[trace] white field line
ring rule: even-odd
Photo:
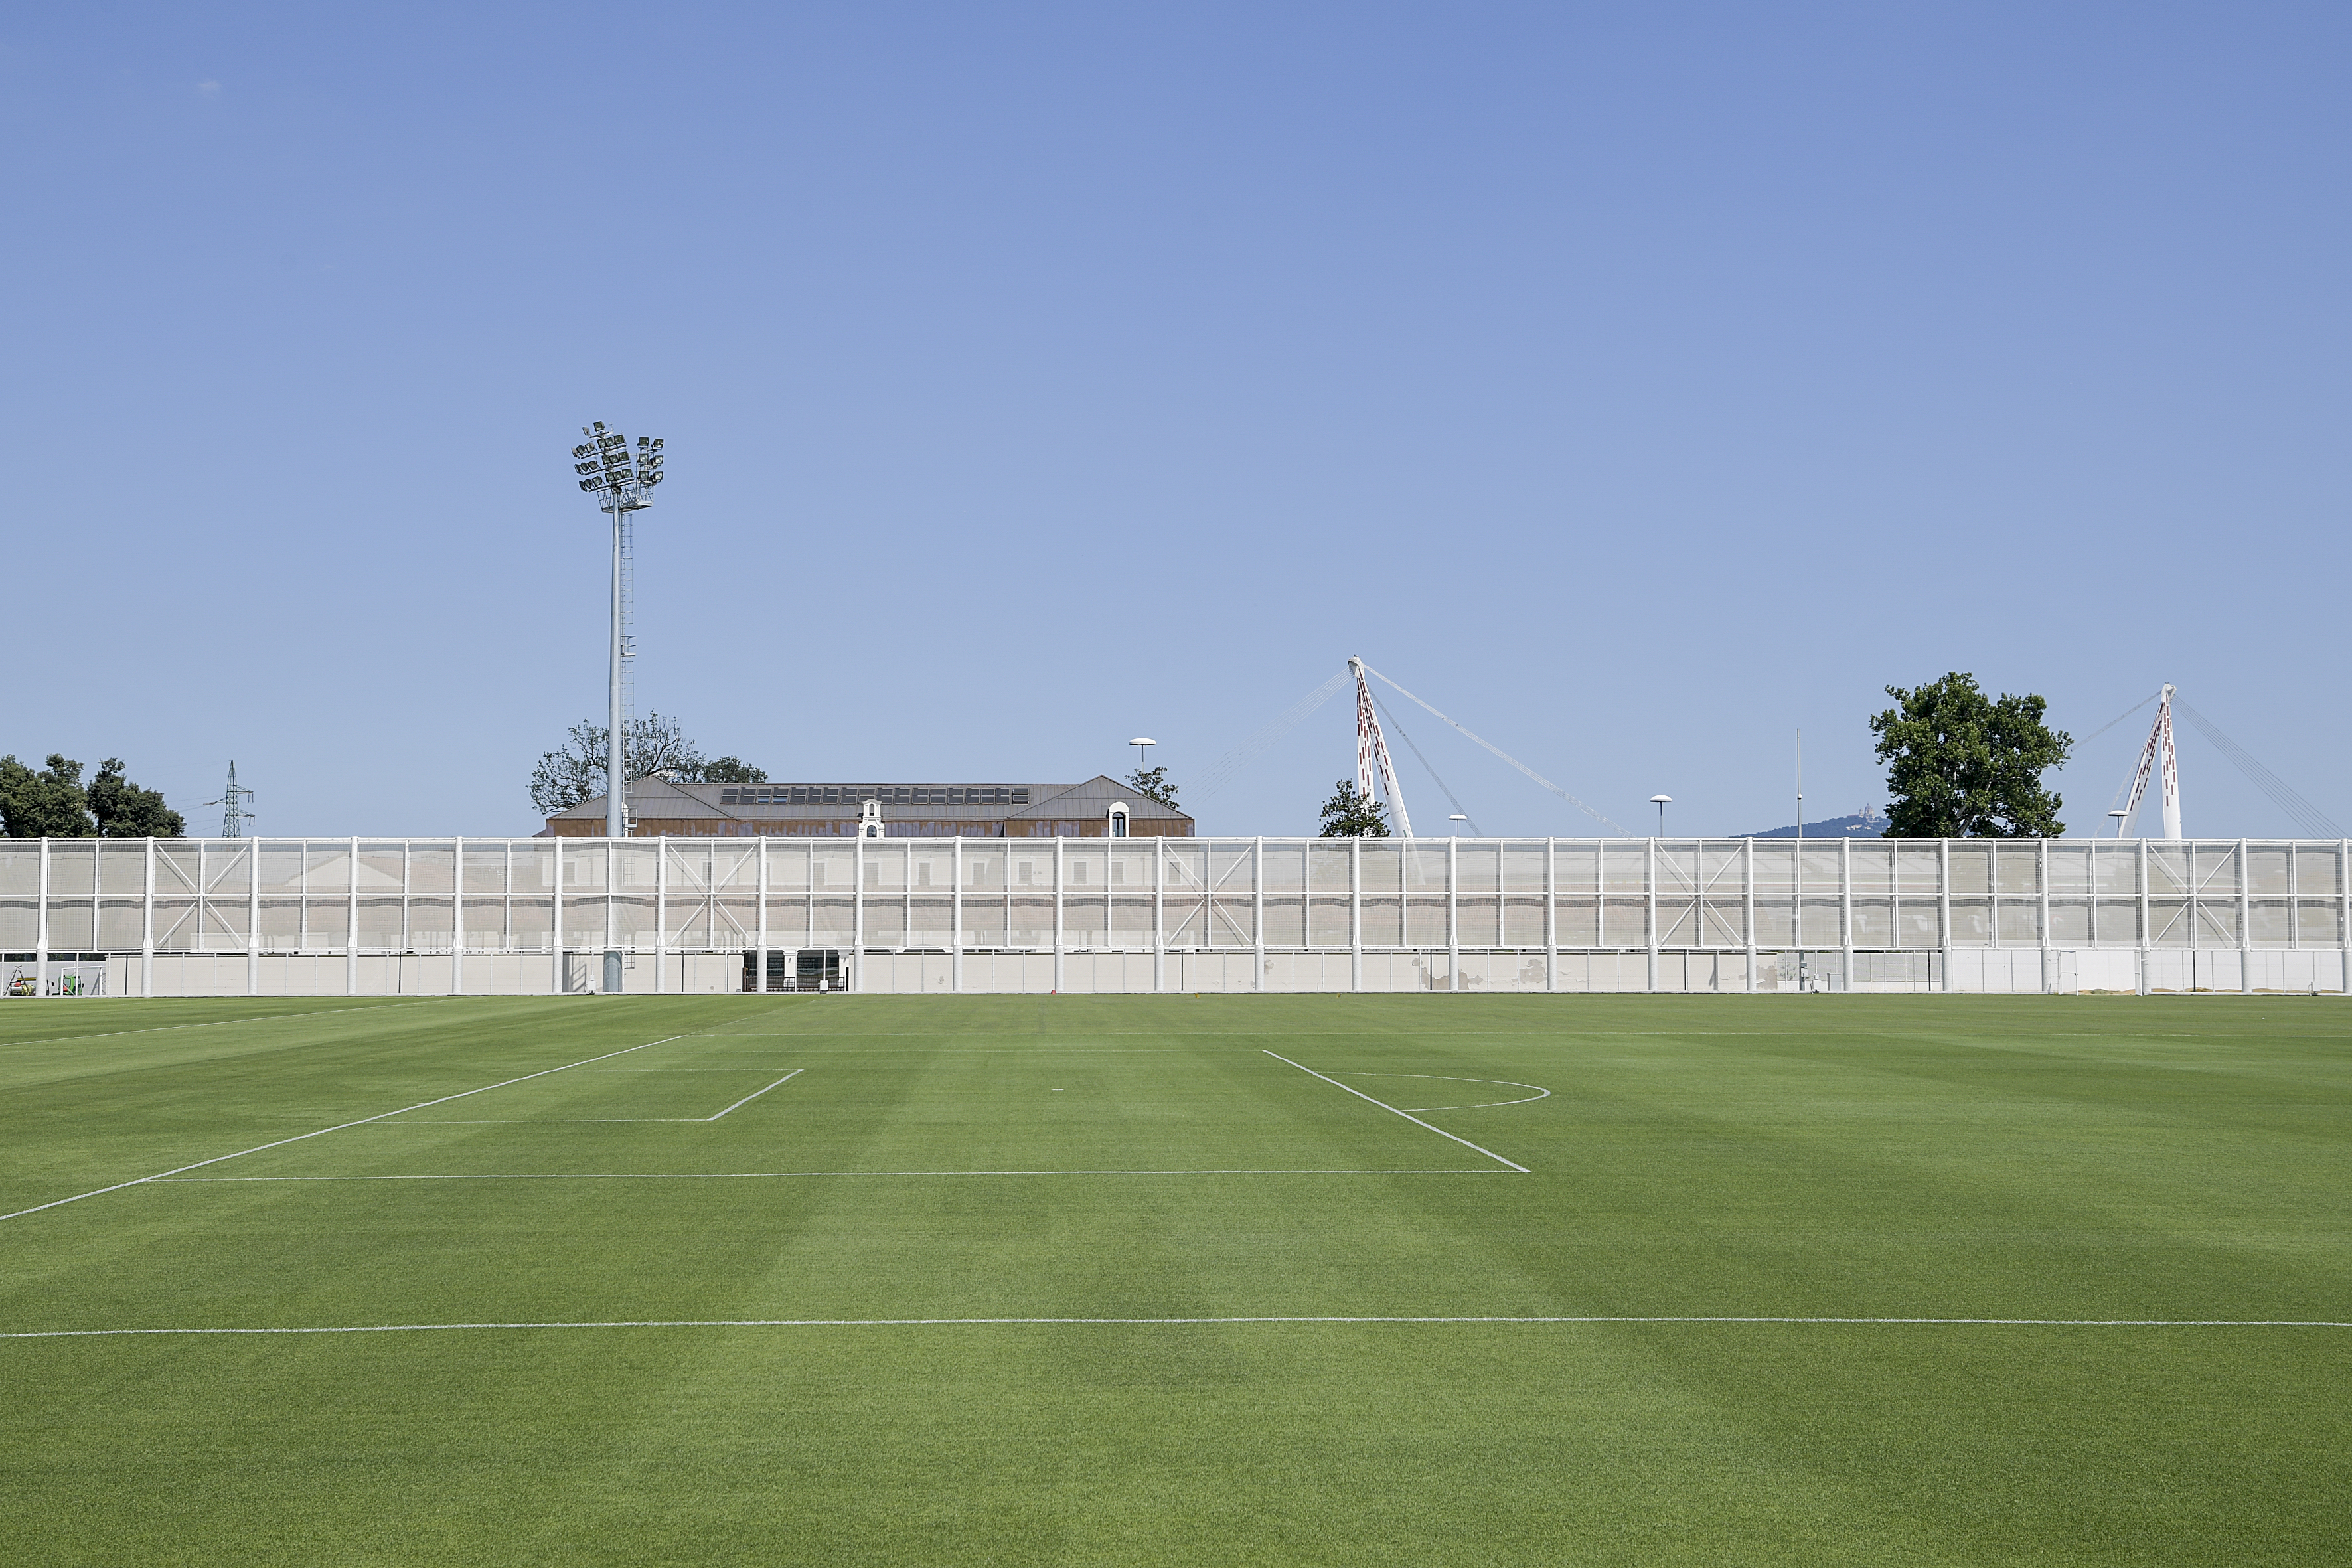
[[[1528,1168],[1456,1135],[1425,1121],[1409,1112],[1384,1102],[1269,1049],[1264,1053],[1309,1074],[1345,1091],[1465,1147],[1520,1173],[1530,1173]]]
[[[1082,1176],[1459,1175],[1500,1175],[1504,1172],[1484,1168],[1406,1169],[1260,1168],[1195,1168],[1192,1169],[1087,1169],[923,1171],[790,1171],[739,1173],[613,1173],[598,1172],[372,1174],[366,1175],[291,1175],[248,1177],[196,1177],[171,1174],[149,1180],[176,1184],[214,1184],[273,1182],[375,1182],[552,1180],[731,1180],[844,1177],[931,1178]]]
[[[698,1124],[709,1119],[693,1118],[606,1118],[603,1119],[420,1119],[413,1121],[387,1121],[374,1124],[382,1127],[460,1125],[615,1124],[662,1123],[681,1123]]]
[[[795,1068],[780,1079],[734,1103],[706,1120],[713,1122],[793,1078],[805,1069]]]
[[[950,1318],[466,1322],[272,1327],[167,1327],[0,1331],[0,1339],[17,1340],[82,1337],[354,1334],[499,1331],[772,1328],[894,1328],[1027,1326],[1462,1325],[1591,1326],[1622,1325],[1728,1325],[2265,1329],[2352,1329],[2352,1321],[2275,1320],[2039,1319],[2035,1318],[1557,1315],[1538,1316],[1269,1315],[1171,1317],[972,1317]]]
[[[1443,1075],[1401,1074],[1395,1073],[1355,1073],[1350,1076],[1367,1076],[1389,1078],[1404,1078],[1442,1081],[1455,1081],[1528,1088],[1537,1091],[1534,1095],[1512,1100],[1449,1106],[1403,1109],[1414,1111],[1491,1108],[1530,1102],[1551,1096],[1552,1091],[1540,1086],[1511,1080],[1489,1080]]]
[[[34,1037],[0,1041],[0,1049],[156,1032],[172,1032],[187,1029],[219,1026],[239,1023],[266,1023],[340,1014],[358,1014],[425,1005],[425,1001],[441,1001],[446,998],[432,998],[415,1001],[381,1003],[292,1014],[267,1015],[137,1029],[100,1032],[69,1036]]]
[[[147,1176],[116,1184],[0,1215],[2,1222],[119,1190],[180,1176],[182,1173],[318,1137],[332,1131],[365,1124],[585,1065],[667,1043],[682,1037],[673,1037],[509,1079],[370,1117],[360,1119],[184,1165]]]

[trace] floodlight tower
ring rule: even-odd
[[[624,765],[625,716],[624,711],[625,660],[635,656],[626,627],[626,574],[630,552],[629,514],[650,504],[650,492],[662,480],[663,439],[639,437],[633,455],[626,437],[599,421],[581,431],[585,440],[572,450],[580,489],[597,497],[597,505],[613,516],[606,837],[618,838],[626,835]]]

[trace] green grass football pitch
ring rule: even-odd
[[[48,1563],[2284,1563],[2352,1561],[2352,1007],[2315,998],[1312,997],[555,999],[16,1004],[0,1012],[0,1561]]]

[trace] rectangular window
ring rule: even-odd
[[[1124,862],[1113,861],[1110,867],[1109,876],[1111,883],[1118,884],[1124,883]]]
[[[1010,804],[1029,805],[1029,791],[1027,786],[1010,788]]]
[[[963,804],[965,796],[965,791],[961,787],[950,787],[946,791],[948,804]]]
[[[826,867],[820,863],[811,867],[810,880],[812,888],[823,888],[826,881]]]
[[[931,884],[931,864],[927,861],[919,864],[918,868],[918,886],[927,887]]]
[[[1018,881],[1025,886],[1032,881],[1033,862],[1024,860],[1018,863]]]
[[[1068,868],[1070,883],[1074,885],[1085,885],[1087,881],[1087,864],[1082,860],[1072,863]]]
[[[822,796],[823,803],[829,804],[837,804],[841,798],[839,786],[824,786]]]

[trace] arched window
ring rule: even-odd
[[[1113,805],[1108,813],[1107,825],[1108,837],[1123,838],[1129,837],[1129,810],[1124,803]]]

